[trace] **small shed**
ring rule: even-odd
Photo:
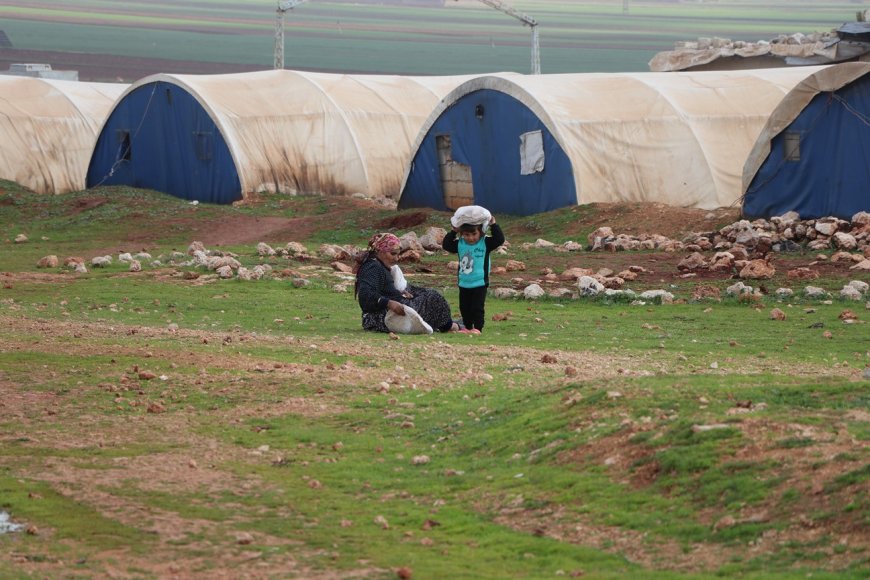
[[[670,73],[607,73],[524,76],[487,75],[466,81],[446,96],[427,119],[416,140],[412,162],[406,167],[399,206],[446,210],[473,203],[499,213],[527,215],[574,204],[597,202],[657,202],[675,206],[711,209],[734,204],[740,199],[742,166],[770,114],[789,90],[819,68]]]
[[[796,210],[804,220],[833,215],[847,220],[860,211],[870,211],[870,74],[870,63],[854,62],[840,64],[815,71],[792,89],[773,112],[748,156],[743,173],[743,213],[752,217],[772,217]]]
[[[397,198],[402,175],[418,130],[440,98],[469,77],[412,77],[381,75],[349,75],[278,70],[221,75],[154,75],[137,81],[121,97],[102,128],[88,171],[88,186],[120,184],[153,189],[186,199],[217,203],[232,203],[252,192],[267,191],[345,195],[360,193],[376,198]]]

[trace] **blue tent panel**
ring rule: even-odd
[[[124,185],[161,191],[184,199],[223,204],[242,199],[240,180],[227,144],[206,110],[184,89],[174,84],[159,81],[141,86],[128,93],[114,108],[97,141],[87,175],[87,188],[102,185]]]
[[[567,156],[539,118],[517,99],[499,91],[483,88],[460,98],[441,114],[429,130],[415,155],[410,172],[399,202],[399,208],[426,207],[446,211],[437,147],[437,137],[450,135],[452,160],[470,167],[475,205],[481,205],[493,212],[514,215],[529,215],[577,204],[576,191],[571,164]],[[520,135],[541,130],[545,163],[543,171],[521,176]]]
[[[757,172],[748,189],[743,202],[743,213],[750,217],[772,217],[796,210],[803,220],[831,216],[848,219],[860,211],[870,211],[870,80],[865,76],[834,92],[827,92],[816,95],[789,126],[772,140],[770,153]]]

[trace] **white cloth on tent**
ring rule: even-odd
[[[400,292],[404,292],[407,287],[407,282],[403,274],[403,273],[398,265],[394,265],[390,268],[394,286]]]
[[[414,309],[409,306],[404,306],[405,315],[401,315],[395,314],[392,310],[387,310],[384,320],[385,324],[390,331],[399,334],[432,334],[433,330],[431,326],[423,320],[421,316]]]
[[[464,224],[481,225],[485,234],[488,230],[490,221],[492,217],[491,213],[485,207],[474,205],[459,207],[451,218],[451,225],[457,228]]]
[[[543,145],[542,132],[538,130],[525,133],[520,136],[520,155],[521,165],[520,172],[522,176],[544,171],[545,158]]]

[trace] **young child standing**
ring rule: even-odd
[[[445,251],[459,255],[458,283],[459,289],[459,306],[464,325],[469,332],[478,334],[483,330],[485,319],[485,302],[489,284],[490,260],[490,253],[504,243],[505,239],[502,230],[496,223],[495,218],[489,215],[488,223],[490,236],[485,235],[484,223],[462,223],[456,227],[455,222],[457,218],[461,219],[460,208],[452,221],[453,231],[446,233],[441,246]]]

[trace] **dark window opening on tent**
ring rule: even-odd
[[[786,161],[800,161],[800,133],[796,132],[787,132],[784,134],[783,145],[784,149],[783,156]]]
[[[167,88],[166,90],[165,88],[165,94],[167,102],[171,106],[173,101],[171,89]]]
[[[445,205],[450,209],[454,210],[462,206],[473,204],[474,198],[471,167],[456,161],[452,159],[452,139],[450,133],[435,136],[441,182]]]
[[[118,153],[118,160],[127,161],[131,161],[131,145],[130,130],[117,130],[117,139],[119,144]]]
[[[194,132],[195,148],[197,159],[205,161],[213,159],[213,145],[214,141],[213,137],[213,133],[207,132]]]

